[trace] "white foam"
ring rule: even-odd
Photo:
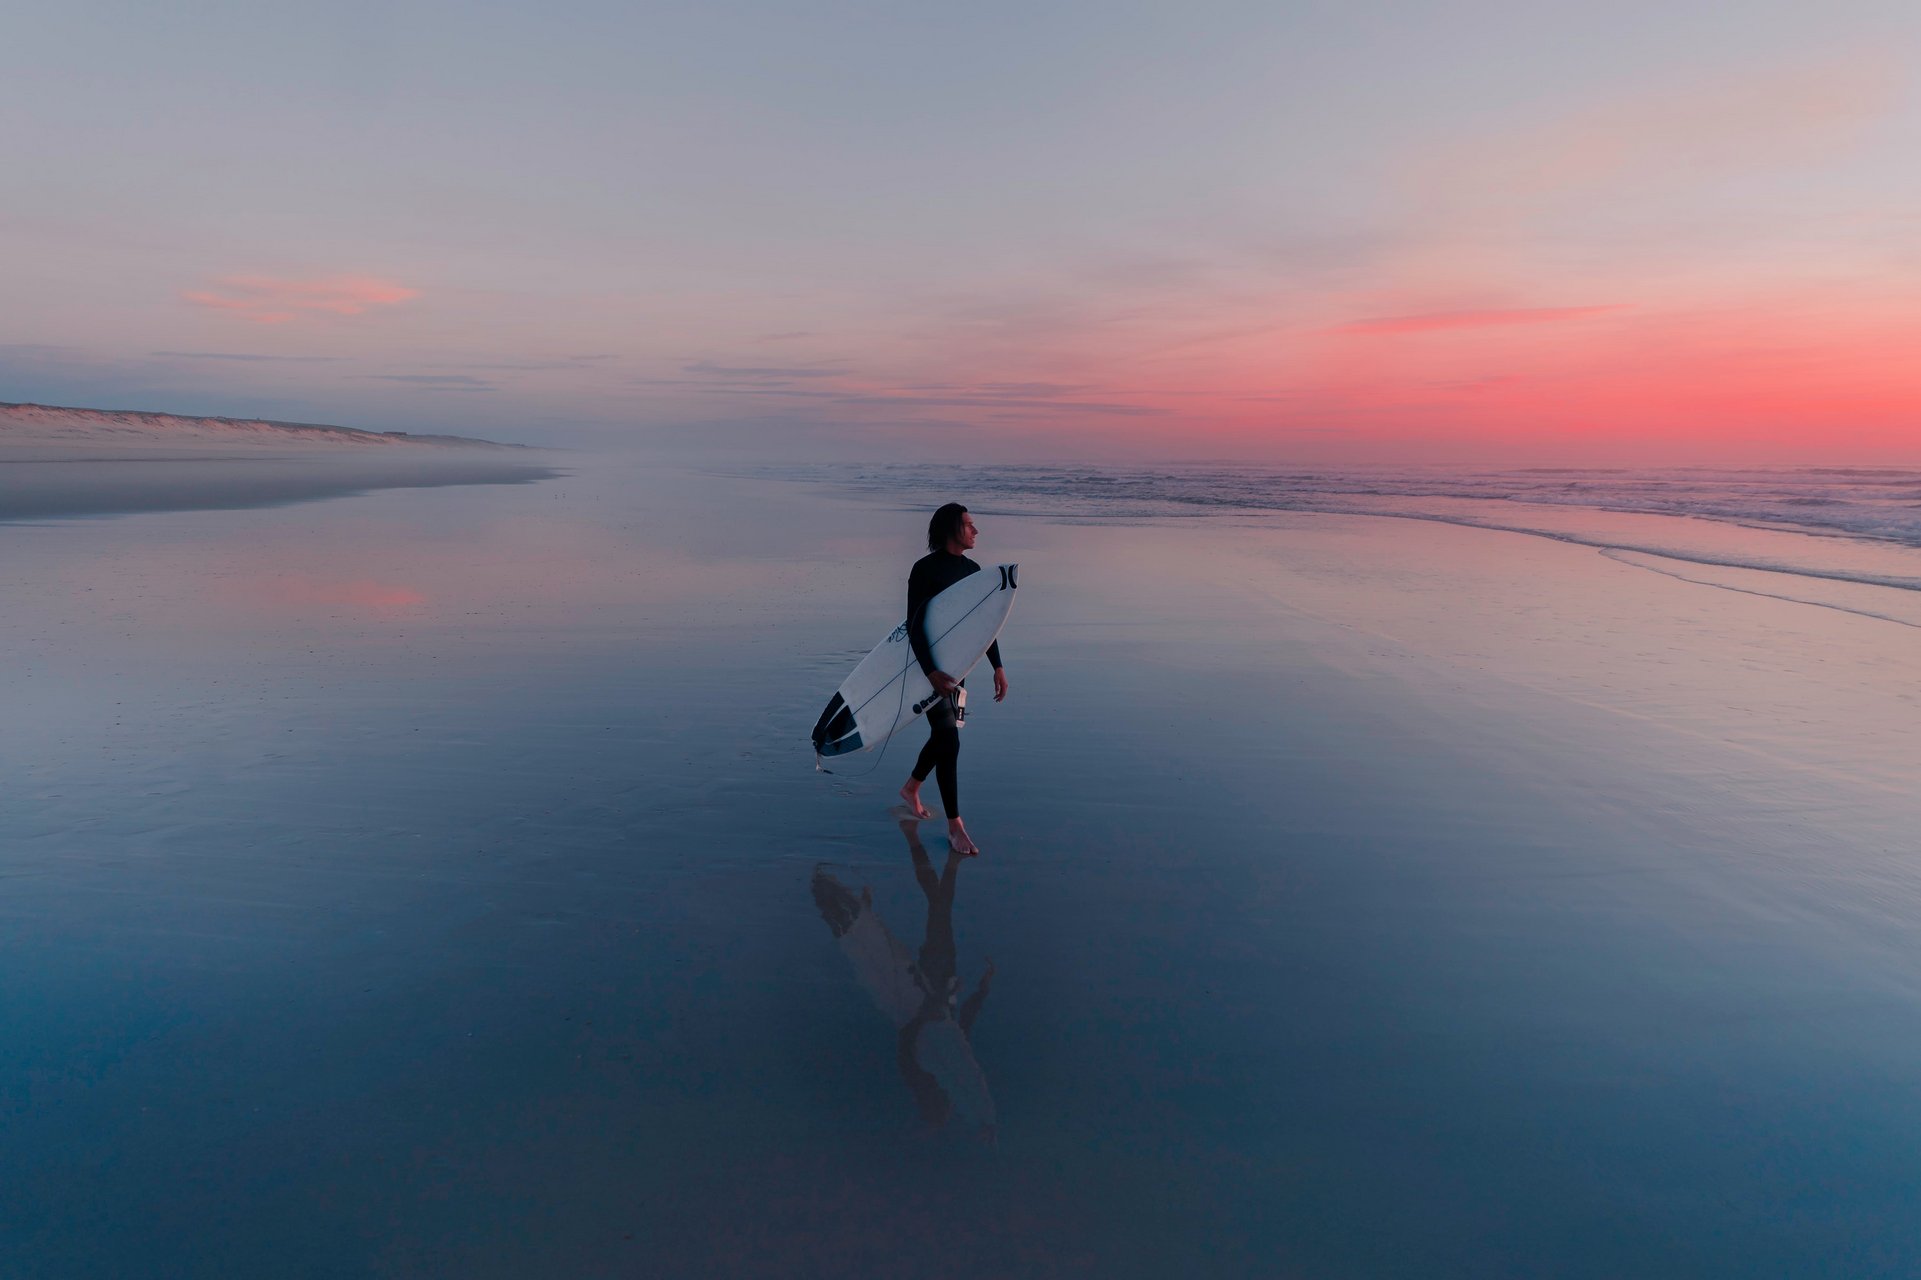
[[[1289,469],[1219,466],[1142,469],[1020,466],[815,467],[784,474],[897,494],[989,497],[1015,510],[1066,516],[1193,516],[1235,511],[1319,512],[1423,519],[1545,537],[1602,550],[1665,557],[1677,561],[1820,578],[1906,591],[1921,591],[1921,470],[1901,468],[1599,470],[1551,469],[1487,472],[1441,469]]]

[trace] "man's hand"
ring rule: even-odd
[[[946,673],[941,671],[932,672],[929,678],[935,690],[943,696],[951,696],[958,685],[958,681]]]
[[[994,699],[997,703],[1005,699],[1008,689],[1008,681],[1004,669],[996,667],[993,672]]]

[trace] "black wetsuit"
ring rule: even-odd
[[[923,672],[930,676],[936,671],[925,626],[926,605],[949,586],[981,570],[978,564],[965,556],[938,550],[920,559],[912,568],[908,586],[908,640]],[[926,711],[931,733],[912,772],[916,781],[924,781],[931,772],[936,775],[947,818],[959,818],[957,774],[959,743],[958,724],[951,701],[942,698]],[[986,657],[995,671],[1003,667],[997,641],[988,648]]]

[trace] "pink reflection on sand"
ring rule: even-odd
[[[371,579],[330,579],[294,574],[254,580],[233,588],[234,593],[278,611],[303,611],[314,608],[346,609],[365,614],[383,615],[411,609],[427,603],[427,595],[410,587]]]
[[[489,500],[517,496],[483,493],[420,499],[347,500],[277,512],[235,512],[182,521],[172,540],[127,547],[109,571],[87,556],[71,563],[69,589],[111,599],[129,623],[177,635],[227,640],[270,633],[293,640],[323,629],[372,637],[393,632],[454,634],[473,644],[490,635],[548,630],[556,620],[625,642],[636,628],[735,623],[741,600],[785,589],[795,569],[788,560],[741,558],[724,545],[677,545],[628,527],[552,518],[539,506],[440,525],[413,507],[484,512]],[[877,615],[892,611],[894,591],[878,592]],[[875,617],[876,634],[899,619]],[[648,501],[657,510],[666,501],[652,489]],[[830,559],[833,551],[811,547],[809,555]]]

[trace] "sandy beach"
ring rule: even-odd
[[[470,439],[381,433],[328,426],[0,403],[0,522],[159,511],[271,506],[387,488],[527,482],[552,476],[555,454]]]
[[[974,713],[963,742],[962,795],[984,857],[951,866],[935,822],[920,832],[936,900],[889,807],[919,739],[815,773],[805,736],[827,692],[896,618],[923,505],[808,483],[601,466],[535,485],[395,490],[276,510],[183,511],[7,528],[0,641],[17,673],[0,744],[18,798],[0,809],[7,1207],[0,1242],[21,1275],[359,1274],[1088,1275],[1350,1276],[1899,1274],[1921,1255],[1907,1194],[1921,1168],[1921,1113],[1906,1082],[1921,1045],[1921,966],[1908,943],[1921,892],[1911,865],[1919,656],[1903,623],[1680,580],[1565,541],[1379,516],[1258,512],[1063,518],[979,499],[980,560],[1021,562],[1022,597],[1003,640],[1014,691]],[[994,969],[966,1033],[918,1065],[954,1096],[938,1125],[901,1061],[889,979],[903,957],[951,968],[965,997]]]

